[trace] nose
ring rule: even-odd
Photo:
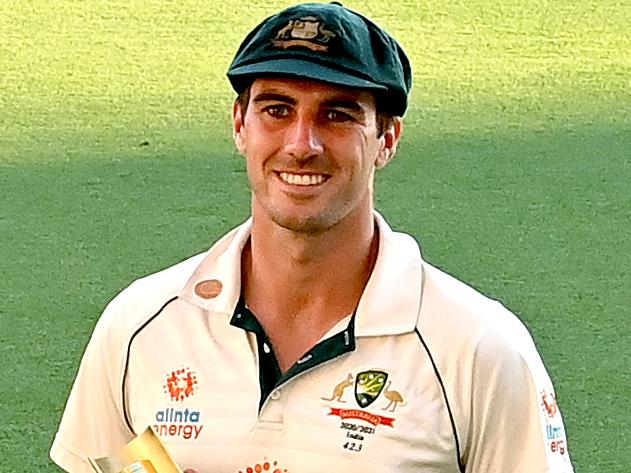
[[[291,156],[298,160],[303,161],[318,155],[323,152],[323,143],[317,125],[312,117],[308,115],[303,115],[298,117],[289,125],[285,138],[285,151]]]

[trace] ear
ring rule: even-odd
[[[244,132],[244,117],[242,108],[239,102],[235,101],[233,105],[233,132],[234,136],[235,144],[237,148],[242,155],[245,155],[246,148],[243,134]]]
[[[377,156],[375,163],[375,168],[380,169],[384,167],[394,158],[401,135],[402,131],[402,119],[399,117],[394,117],[390,126],[384,133],[381,138],[382,142],[382,146]]]

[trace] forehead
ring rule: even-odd
[[[257,96],[269,94],[287,97],[287,98],[297,102],[352,102],[368,110],[372,109],[376,109],[376,101],[373,93],[367,90],[342,86],[309,79],[277,78],[258,78],[253,81],[250,90],[250,98],[255,100]]]

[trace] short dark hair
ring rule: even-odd
[[[375,97],[377,105],[377,136],[381,137],[393,124],[395,116],[390,113],[383,111],[382,107],[379,106],[379,97]],[[237,96],[236,101],[239,105],[244,116],[247,110],[249,104],[251,83],[243,89]]]

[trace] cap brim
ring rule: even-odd
[[[234,88],[238,89],[242,81],[257,77],[274,76],[285,76],[311,79],[333,84],[357,88],[376,90],[383,91],[388,91],[387,87],[320,64],[308,61],[296,59],[275,59],[262,62],[235,67],[229,70],[227,74]]]

